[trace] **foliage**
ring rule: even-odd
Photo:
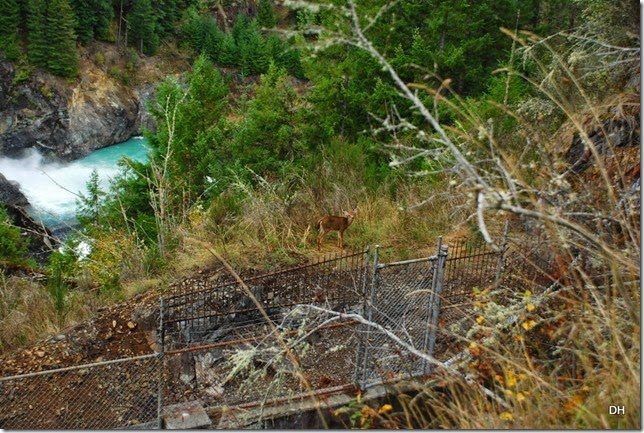
[[[185,13],[182,19],[180,30],[180,35],[181,43],[187,45],[197,54],[205,53],[213,62],[221,57],[222,45],[224,37],[224,33],[219,29],[216,22],[212,16],[199,14],[196,8],[190,7]]]
[[[76,17],[75,24],[75,31],[81,43],[87,44],[96,39],[105,39],[109,32],[114,16],[114,11],[110,0],[72,0],[72,6]]]
[[[156,21],[151,0],[134,0],[132,8],[128,18],[128,43],[136,47],[142,53],[149,55],[154,55],[159,47],[159,37],[156,31]]]
[[[13,224],[4,206],[0,206],[0,262],[10,262],[20,264],[27,264],[30,262],[26,255],[28,244],[28,239],[23,238],[20,229]]]
[[[0,16],[0,48],[4,53],[7,60],[12,61],[18,60],[20,56],[19,41],[18,37],[20,10],[18,0],[2,0],[0,3],[0,8],[3,12]]]
[[[49,49],[48,45],[46,16],[47,11],[46,2],[43,0],[27,0],[27,24],[29,45],[28,46],[28,56],[30,61],[35,65],[41,67],[46,67],[48,61]]]
[[[257,15],[257,21],[259,25],[266,28],[270,28],[274,27],[277,23],[277,19],[273,8],[272,1],[268,0],[259,0],[258,10]]]
[[[54,56],[50,56],[47,63],[48,69],[58,75],[69,78],[77,76],[79,65],[78,54],[76,50],[76,36],[74,31],[75,19],[72,8],[69,4],[68,0],[51,0],[48,6],[47,23],[47,28],[48,50],[57,54]]]
[[[166,156],[168,160],[168,175],[172,180],[172,188],[171,199],[176,212],[184,206],[191,204],[207,191],[210,166],[216,163],[216,156],[223,145],[224,133],[226,126],[226,107],[228,88],[222,76],[206,56],[202,55],[195,62],[192,72],[187,75],[187,89],[174,79],[167,80],[159,86],[156,106],[152,107],[152,113],[158,121],[159,128],[155,135],[149,137],[151,145],[155,149],[154,160],[157,164],[163,164]]]
[[[235,139],[231,151],[231,157],[238,167],[245,168],[264,176],[269,173],[281,173],[282,169],[297,164],[301,157],[308,149],[308,145],[300,140],[299,121],[300,104],[297,95],[289,84],[285,70],[281,69],[272,64],[267,73],[262,75],[260,85],[256,88],[254,97],[249,103],[248,109],[242,121],[235,128]]]
[[[86,185],[87,195],[82,195],[76,202],[76,216],[80,224],[84,226],[95,225],[101,225],[101,214],[103,210],[103,204],[106,194],[102,189],[100,185],[98,173],[94,168]]]
[[[27,25],[29,32],[29,47],[28,51],[29,59],[36,65],[47,69],[55,74],[69,78],[77,76],[79,64],[78,55],[76,50],[75,17],[68,0],[54,0],[47,2],[40,0],[29,0],[27,4]],[[50,53],[56,53],[55,57]]]
[[[346,48],[337,46],[307,59],[304,65],[305,74],[316,84],[307,95],[314,111],[311,116],[319,120],[314,123],[327,135],[338,134],[353,140],[373,121],[372,114],[382,117],[387,116],[387,108],[392,103],[391,99],[396,97],[390,87],[384,88],[378,84],[383,78],[382,72],[374,60],[361,51],[350,47]]]
[[[47,281],[47,285],[50,297],[51,297],[56,314],[59,326],[65,322],[65,317],[68,311],[69,295],[71,288],[68,280],[78,271],[78,257],[75,251],[77,245],[71,240],[66,243],[64,251],[54,251],[50,257],[48,268],[49,274]]]

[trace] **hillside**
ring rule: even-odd
[[[390,5],[374,0],[343,6],[302,2],[200,2],[135,0],[120,10],[101,0],[95,5],[112,9],[111,22],[76,26],[81,44],[67,46],[68,61],[47,61],[36,37],[44,28],[56,35],[74,22],[68,13],[47,9],[50,18],[60,18],[61,29],[33,22],[36,0],[30,1],[15,29],[20,56],[11,61],[11,36],[0,37],[3,48],[0,153],[11,154],[32,145],[69,159],[150,128],[145,135],[152,149],[150,162],[125,161],[108,189],[91,182],[77,209],[80,229],[34,264],[33,247],[44,248],[40,228],[28,246],[25,226],[0,213],[0,394],[13,405],[0,424],[28,418],[35,401],[45,405],[38,382],[62,393],[65,407],[47,400],[49,427],[98,428],[140,424],[155,418],[162,394],[175,404],[199,398],[211,416],[236,417],[221,405],[242,402],[240,412],[305,395],[324,403],[329,387],[339,386],[352,401],[327,415],[346,427],[485,428],[640,428],[639,400],[626,398],[640,389],[641,87],[639,24],[633,1],[450,2],[441,0]],[[374,357],[378,379],[401,379],[421,362],[433,366],[388,400],[362,401],[363,392],[346,384],[369,358],[343,355],[377,340],[384,353]],[[378,293],[378,279],[341,255],[333,233],[316,247],[322,216],[344,232],[345,249],[359,251],[379,244],[378,263],[403,262],[371,270],[397,282]],[[441,279],[439,235],[450,248],[445,267],[451,294],[442,293],[442,319],[432,323],[436,284]],[[159,297],[171,299],[167,317],[176,335],[165,335],[169,358],[159,357]],[[13,184],[3,181],[0,193],[15,209],[25,205]],[[418,329],[440,335],[435,359],[427,355],[429,337],[416,341]],[[127,395],[124,404],[91,420],[102,398],[118,401]],[[88,13],[84,3],[56,0],[75,14]],[[38,373],[4,381],[21,385],[8,391],[1,376]],[[83,420],[70,421],[70,403],[84,413]],[[607,404],[628,409],[622,417],[607,413]],[[63,367],[73,367],[54,376],[38,372]],[[354,221],[338,217],[353,208]],[[234,283],[236,269],[248,286]],[[74,390],[92,388],[79,399]],[[262,314],[280,322],[277,329]]]

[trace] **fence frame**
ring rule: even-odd
[[[442,245],[442,236],[438,238],[436,254],[430,256],[388,263],[379,263],[379,245],[375,245],[370,290],[365,296],[362,314],[370,323],[374,321],[374,312],[376,308],[376,296],[381,285],[381,271],[386,268],[403,267],[428,262],[432,277],[429,289],[429,295],[426,306],[427,313],[421,350],[431,356],[435,347],[436,332],[440,311],[440,302],[444,276],[444,270],[448,253],[448,247]],[[370,357],[370,346],[371,326],[362,323],[360,340],[356,355],[356,366],[354,378],[354,385],[360,389],[366,389],[370,384],[367,379],[370,369],[368,365]],[[424,375],[430,373],[430,367],[426,359],[421,359],[420,374]]]

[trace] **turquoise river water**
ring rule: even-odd
[[[7,179],[17,182],[21,190],[32,205],[30,212],[35,219],[54,229],[75,224],[76,201],[79,195],[86,193],[86,185],[93,170],[97,170],[102,188],[107,189],[110,179],[120,171],[117,163],[123,156],[140,161],[146,161],[149,156],[147,143],[143,137],[135,137],[125,142],[95,151],[86,157],[69,163],[46,162],[42,155],[35,150],[30,149],[25,156],[19,159],[0,157],[0,173],[4,174]]]

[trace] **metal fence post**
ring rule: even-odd
[[[509,221],[506,220],[503,235],[501,250],[499,254],[499,259],[497,263],[497,266],[495,278],[495,286],[498,286],[502,274],[505,268],[505,259],[507,248],[507,242],[509,226]]]
[[[359,387],[361,369],[360,367],[363,361],[365,343],[363,335],[364,333],[359,331],[365,328],[365,324],[361,324],[358,329],[358,342],[356,352],[356,360],[354,374],[354,386]],[[362,302],[360,314],[364,318],[367,307],[367,289],[369,265],[369,260],[371,256],[371,249],[368,245],[366,253],[366,258],[362,278],[362,285],[361,290]]]
[[[159,331],[160,343],[159,341],[160,352],[158,353],[159,361],[158,392],[157,403],[157,425],[158,429],[163,429],[162,409],[163,403],[164,374],[165,365],[164,348],[165,339],[164,332],[164,325],[163,321],[164,313],[164,298],[160,296],[160,306]]]
[[[377,275],[379,252],[380,245],[376,245],[374,251],[374,255],[372,271],[372,277],[369,298],[365,301],[366,309],[366,314],[368,322],[372,322],[373,318],[373,307],[377,285]],[[362,375],[360,383],[361,390],[366,386],[367,371],[368,367],[370,326],[369,325],[365,325],[366,328],[363,339],[364,343],[362,365]]]
[[[439,237],[438,242],[436,260],[433,261],[433,270],[431,290],[428,306],[429,311],[428,318],[428,325],[426,330],[423,351],[428,355],[433,356],[440,309],[440,299],[443,285],[445,264],[448,252],[448,248],[442,246],[442,237]],[[428,366],[427,360],[424,359],[422,363],[422,370],[423,374],[428,374],[430,370]]]

